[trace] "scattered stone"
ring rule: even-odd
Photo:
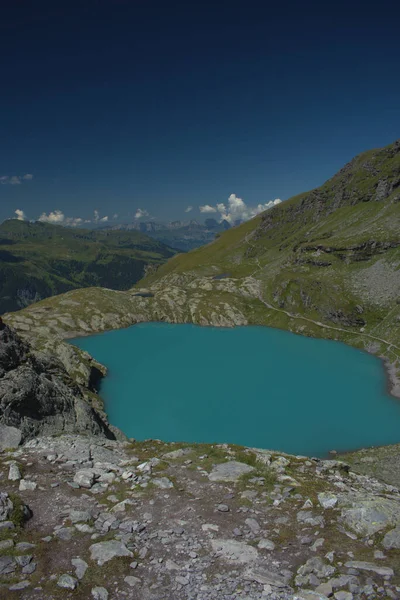
[[[36,489],[37,487],[37,483],[35,483],[35,482],[23,479],[20,480],[19,489],[21,491],[32,491]]]
[[[0,575],[7,575],[13,573],[16,569],[16,562],[13,557],[9,556],[0,556]]]
[[[157,487],[161,489],[169,489],[174,487],[172,482],[166,477],[163,477],[159,478],[154,478],[152,479],[152,483]]]
[[[8,478],[9,480],[14,481],[20,480],[22,477],[21,472],[17,463],[14,462],[10,464]]]
[[[141,581],[138,577],[130,576],[126,576],[124,579],[125,582],[131,587],[133,587],[141,583]]]
[[[89,511],[79,510],[71,510],[69,514],[69,520],[73,523],[85,522],[90,521],[92,517]]]
[[[177,583],[183,586],[184,586],[188,585],[190,580],[189,579],[188,577],[181,576],[177,576],[175,579]]]
[[[78,582],[75,578],[67,574],[62,574],[59,578],[57,582],[58,587],[59,587],[72,590],[76,589]]]
[[[11,591],[19,591],[25,589],[30,586],[30,582],[26,580],[24,580],[12,585],[8,589]]]
[[[318,500],[320,504],[324,509],[328,509],[333,508],[337,505],[338,501],[338,500],[337,496],[332,493],[328,492],[323,492],[318,494]]]
[[[225,504],[220,504],[217,506],[217,510],[220,512],[229,512],[229,506]]]
[[[320,527],[324,525],[324,519],[321,515],[315,516],[314,515],[311,511],[301,511],[297,513],[297,520],[299,523],[303,523],[314,527]]]
[[[389,550],[390,549],[400,549],[400,526],[399,526],[385,534],[382,543],[385,549]]]
[[[279,588],[283,588],[288,586],[288,582],[281,576],[273,572],[261,567],[256,568],[251,568],[246,571],[243,577],[248,580],[254,581],[261,584],[268,585]]]
[[[258,546],[259,549],[263,549],[273,551],[275,548],[275,543],[268,539],[263,539],[259,541]]]
[[[94,599],[95,600],[108,600],[109,595],[107,590],[103,587],[95,587],[91,589],[91,594]]]
[[[245,521],[245,523],[251,531],[255,534],[259,533],[260,529],[261,529],[259,524],[256,519],[252,518],[247,518]]]
[[[5,424],[0,424],[0,451],[8,449],[14,449],[18,447],[21,442],[22,436],[22,432],[18,429],[14,427],[3,425]]]
[[[90,489],[93,485],[95,481],[96,477],[96,472],[92,469],[83,469],[78,471],[77,471],[74,477],[73,481],[80,487]]]
[[[335,600],[353,600],[353,594],[349,592],[345,591],[339,591],[334,594],[334,596]]]
[[[243,475],[254,471],[254,467],[252,467],[244,463],[239,462],[235,461],[228,462],[216,465],[208,476],[210,481],[219,482],[235,482]]]
[[[392,568],[379,566],[369,562],[363,561],[349,561],[345,563],[345,567],[350,569],[363,570],[367,571],[372,572],[383,577],[391,577],[395,574]]]
[[[14,541],[11,539],[5,539],[7,540],[0,541],[0,551],[7,550],[5,549],[12,548],[14,545]]]
[[[225,539],[210,540],[213,551],[226,560],[235,561],[242,563],[247,563],[252,562],[258,558],[258,551],[253,547],[248,545],[244,542],[240,542],[235,540]]]
[[[71,564],[75,567],[75,571],[76,577],[80,580],[83,578],[88,568],[88,564],[83,560],[79,558],[75,558],[71,560]]]
[[[127,548],[124,543],[116,540],[110,540],[112,541],[101,542],[91,545],[89,549],[91,554],[91,559],[96,560],[98,565],[101,566],[106,562],[116,557],[120,557],[124,556],[133,557],[133,553],[129,550]]]

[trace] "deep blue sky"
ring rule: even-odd
[[[196,207],[188,216],[198,217],[198,205],[223,202],[234,192],[252,206],[279,197],[283,199],[321,184],[354,155],[368,148],[386,145],[400,136],[400,51],[398,29],[399,10],[393,2],[381,2],[370,8],[366,2],[327,3],[287,2],[229,1],[177,2],[142,0],[21,1],[2,4],[0,27],[0,177],[34,175],[18,185],[0,184],[0,220],[10,216],[17,207],[32,218],[57,208],[69,216],[89,218],[95,208],[103,215],[132,216],[139,206],[158,218],[187,218],[184,209],[189,205]]]

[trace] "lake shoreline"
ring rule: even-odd
[[[221,326],[222,325],[195,323],[191,322],[140,320],[132,323],[124,327],[106,329],[102,331],[94,332],[88,332],[81,330],[74,332],[70,332],[61,339],[66,342],[74,338],[89,337],[102,334],[108,331],[115,331],[119,329],[127,329],[141,323],[163,323],[181,325],[190,324],[205,328],[210,327],[217,327],[223,329],[232,329],[242,327],[264,327],[287,332],[297,336],[315,339],[320,339],[343,344],[346,346],[359,350],[377,358],[381,361],[385,375],[385,389],[388,394],[397,400],[400,400],[400,376],[396,367],[395,363],[391,362],[386,356],[376,354],[365,348],[360,348],[347,343],[341,340],[335,340],[330,338],[307,335],[276,327],[272,327],[268,325],[254,323],[243,325]],[[102,365],[106,370],[106,366]]]
[[[332,341],[339,341],[323,338],[317,338],[313,336],[305,336],[301,334],[295,333],[285,329],[269,327],[264,325],[253,324],[244,326],[225,327],[210,325],[202,325],[194,323],[181,323],[161,321],[155,321],[148,320],[135,323],[122,328],[109,329],[108,331],[100,332],[93,334],[85,332],[83,335],[79,334],[72,337],[77,338],[97,337],[101,333],[110,333],[114,331],[131,329],[134,325],[143,324],[167,326],[174,325],[188,325],[200,329],[226,329],[224,330],[263,328],[272,331],[279,331],[283,333],[292,334],[299,338],[308,338],[310,341],[319,339],[327,342]],[[379,359],[380,362],[379,369],[384,368],[383,372],[384,376],[381,375],[381,383],[379,387],[381,391],[377,390],[376,395],[385,394],[387,397],[399,399],[391,393],[392,387],[395,383],[392,377],[395,372],[395,367],[382,357],[377,356],[373,353],[350,345],[342,341],[338,342],[349,348],[353,348],[354,350],[358,350],[364,354]],[[317,454],[320,458],[327,459],[332,458],[332,454],[337,453],[344,454],[342,453],[353,452],[366,448],[372,448],[377,445],[377,441],[371,440],[370,444],[366,441],[360,440],[360,444],[353,448],[351,446],[338,449],[335,445],[335,440],[333,439],[330,446],[321,454]],[[105,366],[105,376],[106,378],[110,371],[115,370],[112,363],[108,365],[104,355],[99,357],[90,347],[86,350],[78,345],[76,347],[86,352],[89,356],[93,356],[95,361]],[[159,437],[164,440],[163,434],[156,431],[152,432],[148,431],[146,437]],[[380,443],[381,446],[392,445],[395,443],[400,443],[400,439],[394,438],[393,438],[386,443],[382,441]],[[362,402],[363,394],[357,394],[357,382],[352,392],[359,398],[358,402]],[[141,440],[139,431],[135,433],[131,431],[126,435],[136,437],[138,434]],[[97,391],[101,397],[101,380],[97,387]],[[235,443],[238,443],[249,447],[249,442],[241,441]],[[72,338],[68,335],[68,341],[73,344]],[[197,443],[188,438],[187,443]],[[170,438],[164,438],[175,441],[179,438]],[[222,443],[227,440],[222,439],[222,441],[217,443]],[[368,393],[365,401],[368,402]],[[289,450],[285,450],[293,453],[295,451]],[[105,404],[110,401],[109,397]],[[219,439],[218,436],[214,439]],[[114,418],[110,420],[113,422]],[[229,441],[233,444],[232,440]]]

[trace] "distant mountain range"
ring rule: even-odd
[[[45,223],[21,221],[14,219],[3,222],[0,226],[0,314],[22,308],[38,300],[76,288],[98,286],[121,290],[130,289],[145,273],[147,268],[151,268],[159,265],[175,254],[176,251],[138,231],[122,231],[73,229]]]
[[[219,223],[216,219],[209,218],[202,224],[195,220],[185,221],[178,220],[167,223],[162,223],[154,221],[137,221],[127,224],[121,224],[103,228],[113,230],[137,230],[171,247],[184,252],[192,249],[197,248],[214,240],[218,234],[230,228],[232,226],[225,220]]]

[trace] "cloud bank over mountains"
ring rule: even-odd
[[[215,214],[220,221],[224,220],[233,225],[238,222],[247,221],[260,213],[273,207],[282,202],[279,198],[256,206],[250,206],[244,202],[244,200],[235,194],[231,194],[226,203],[218,203],[215,205],[205,204],[198,207],[201,214]],[[87,224],[101,225],[117,219],[119,216],[116,212],[111,218],[107,215],[101,216],[98,210],[94,210],[93,217],[89,219],[78,217],[69,217],[62,211],[57,209],[48,213],[43,212],[36,220],[42,222],[72,227],[84,226]],[[141,208],[137,208],[134,215],[135,220],[146,218],[152,218],[149,212],[145,209]],[[22,209],[15,209],[16,220],[28,220],[28,217]],[[191,212],[195,208],[192,206],[187,206],[184,210],[185,214]],[[28,173],[20,179],[33,178]],[[3,183],[2,178],[0,178],[0,182]]]
[[[6,175],[0,176],[0,184],[3,185],[19,185],[23,183],[25,181],[30,181],[33,179],[33,175],[29,173],[26,174],[21,176],[10,176]]]
[[[198,207],[201,213],[219,213],[220,220],[225,220],[231,224],[233,224],[237,221],[247,221],[258,214],[275,206],[281,202],[281,200],[277,199],[252,207],[248,205],[240,198],[235,194],[231,194],[228,199],[227,203],[217,203],[215,206],[207,204]]]

